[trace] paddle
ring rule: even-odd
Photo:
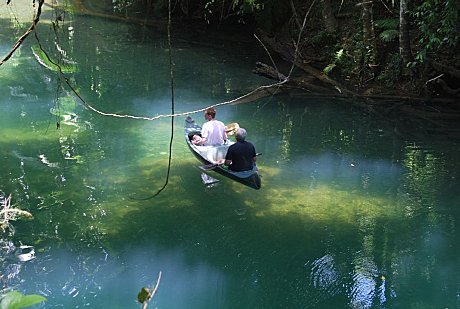
[[[224,164],[225,160],[226,159],[220,159],[222,160],[218,160],[218,162],[209,164],[203,166],[199,166],[200,169],[204,171],[211,170],[215,168],[220,165]]]
[[[199,166],[200,169],[204,171],[206,171],[211,170],[215,168],[220,164],[209,164],[207,165]]]

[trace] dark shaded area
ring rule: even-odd
[[[259,55],[260,63],[255,65],[254,73],[276,81],[284,80],[283,85],[278,85],[274,88],[255,92],[237,103],[246,103],[279,93],[288,92],[307,97],[343,98],[352,102],[367,112],[387,120],[390,124],[394,122],[410,122],[412,127],[420,127],[418,131],[412,133],[421,137],[426,134],[434,134],[449,138],[460,139],[460,131],[456,124],[460,118],[460,104],[458,100],[460,79],[459,59],[455,46],[444,46],[441,53],[433,53],[414,69],[409,72],[401,67],[397,37],[394,33],[397,29],[398,8],[385,6],[381,3],[374,3],[373,12],[377,42],[377,64],[369,68],[362,59],[360,7],[352,3],[332,3],[331,13],[326,17],[321,14],[321,7],[329,3],[309,3],[294,1],[262,1],[263,9],[250,8],[242,4],[233,8],[218,6],[227,4],[208,3],[197,1],[179,1],[174,3],[172,28],[174,40],[185,40],[192,43],[226,49],[240,49]],[[108,5],[102,1],[76,1],[79,13],[102,17],[156,28],[166,34],[168,6],[165,1],[118,1],[112,10],[107,10]],[[421,34],[412,23],[413,51],[426,48],[414,40]],[[328,18],[333,20],[326,31],[324,25]],[[343,56],[339,59],[336,52],[344,49]],[[332,69],[327,75],[323,70],[328,67]],[[303,24],[304,15],[308,12],[304,28]],[[413,12],[420,8],[411,7]],[[300,41],[296,42],[302,30]],[[252,45],[252,50],[246,49]]]

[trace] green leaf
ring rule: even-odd
[[[22,297],[22,294],[16,291],[14,291],[7,293],[2,299],[2,300],[0,304],[1,309],[16,309],[20,308],[19,305],[19,303]]]
[[[46,298],[40,295],[34,294],[29,295],[23,296],[20,302],[20,308],[24,308],[29,307],[36,304],[46,301]]]
[[[398,29],[399,25],[399,19],[395,18],[388,18],[386,19],[382,19],[378,20],[375,22],[376,26],[384,30],[394,30]]]
[[[379,37],[383,42],[388,43],[392,41],[397,38],[398,38],[399,34],[397,30],[386,30],[382,32],[381,32],[379,36]]]
[[[336,68],[336,64],[334,63],[330,63],[332,64],[327,65],[324,69],[323,71],[326,75],[332,71],[335,66]]]
[[[46,298],[40,295],[33,294],[24,296],[19,292],[15,291],[11,291],[4,296],[1,301],[0,306],[1,309],[16,309],[29,307],[44,301],[46,301]]]
[[[335,59],[336,61],[340,61],[343,56],[344,52],[343,54],[344,49],[343,48],[341,49],[340,50],[336,52]]]

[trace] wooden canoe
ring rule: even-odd
[[[222,164],[215,164],[216,161],[224,159],[229,146],[234,143],[229,140],[225,145],[215,146],[199,146],[195,145],[190,141],[193,139],[193,135],[200,135],[202,129],[191,117],[187,117],[185,121],[185,126],[184,130],[186,143],[193,154],[204,165],[200,168],[204,171],[208,171],[211,170],[242,184],[257,190],[261,188],[261,180],[259,172],[255,164],[252,170],[237,172],[232,171]]]

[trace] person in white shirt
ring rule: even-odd
[[[195,135],[193,138],[192,143],[196,145],[205,146],[213,146],[222,145],[227,140],[227,136],[224,124],[220,121],[215,119],[216,114],[216,110],[213,108],[208,108],[205,112],[204,116],[207,121],[202,127],[201,136]]]

